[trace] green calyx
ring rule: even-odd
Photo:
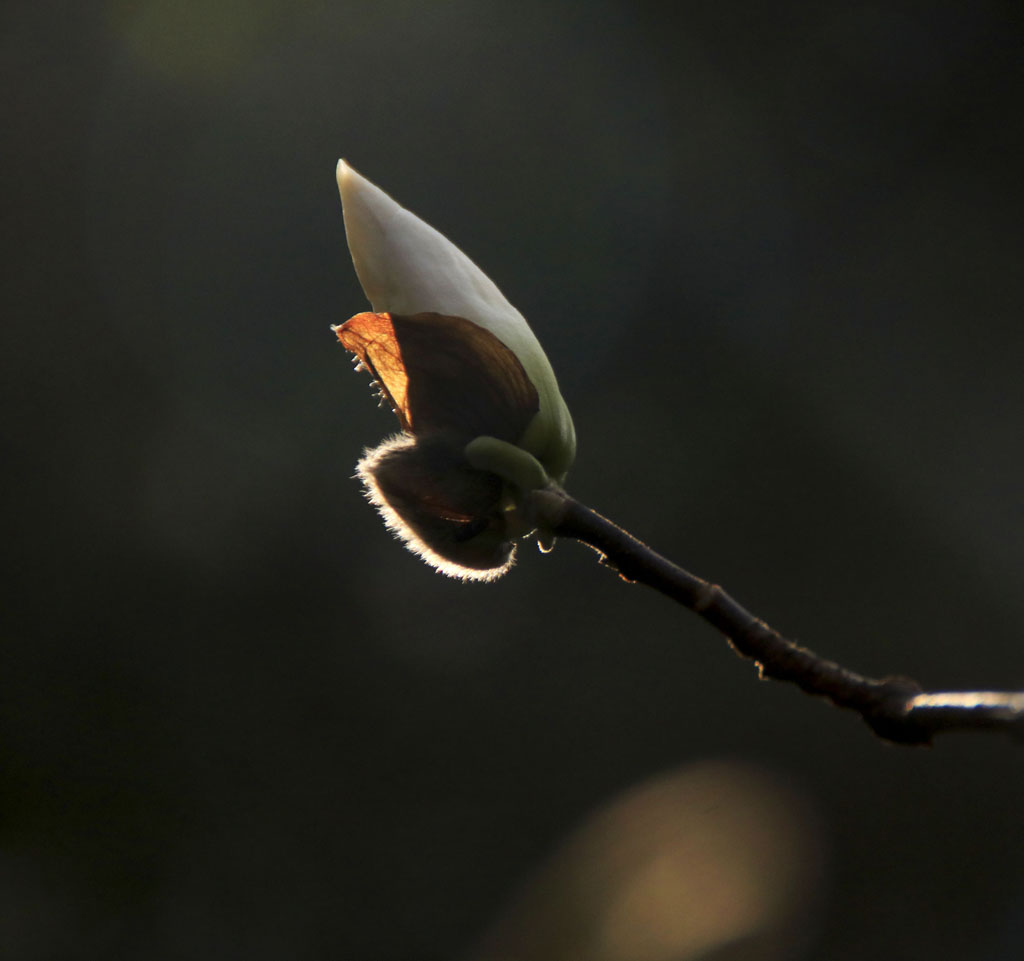
[[[464,452],[469,464],[476,469],[496,474],[507,484],[512,486],[520,495],[545,487],[550,483],[550,478],[539,460],[525,449],[509,442],[490,436],[482,436],[476,438],[466,445]]]

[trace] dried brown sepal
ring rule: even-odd
[[[506,515],[502,508],[503,483],[496,475],[471,468],[465,460],[460,442],[449,435],[435,434],[424,437],[402,434],[389,439],[375,449],[366,453],[357,467],[368,497],[380,512],[387,526],[412,550],[443,573],[468,580],[491,580],[503,574],[512,564],[515,544],[509,536]]]
[[[342,344],[362,361],[391,405],[403,430],[419,435],[443,431],[468,440],[485,434],[516,443],[539,409],[539,395],[515,354],[490,332],[466,319],[429,312],[406,316],[367,312],[357,315],[335,329]]]

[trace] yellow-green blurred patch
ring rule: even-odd
[[[107,0],[110,26],[122,43],[150,69],[175,81],[203,85],[230,79],[266,50],[288,26],[323,4],[321,0]]]

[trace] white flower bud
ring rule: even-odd
[[[492,333],[517,356],[539,396],[539,412],[518,444],[538,459],[554,481],[562,482],[575,456],[575,431],[547,356],[521,313],[512,306],[491,279],[455,245],[341,160],[336,170],[348,242],[358,278],[375,312],[408,315],[428,312],[464,318]]]
[[[444,573],[468,579],[493,580],[512,565],[515,538],[527,532],[515,511],[525,493],[552,480],[562,483],[575,455],[575,437],[572,422],[547,358],[522,315],[511,306],[492,281],[453,244],[341,161],[337,171],[348,239],[357,274],[375,312],[359,314],[334,329],[343,345],[358,356],[395,412],[403,433],[365,454],[358,468],[369,496],[391,528],[415,551]]]

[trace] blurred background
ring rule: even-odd
[[[0,605],[0,952],[5,959],[596,959],[600,961],[872,957],[1018,959],[1024,955],[1024,753],[1002,736],[945,735],[932,750],[887,747],[858,720],[781,685],[763,684],[709,627],[651,592],[619,582],[582,546],[564,542],[548,557],[524,547],[516,569],[498,584],[464,586],[438,576],[390,539],[351,478],[360,451],[394,428],[328,328],[367,307],[347,254],[333,168],[341,156],[465,249],[528,317],[556,368],[580,438],[570,491],[817,651],[868,673],[906,673],[933,687],[1024,687],[1024,438],[1024,229],[1024,10],[1015,2],[713,4],[566,0],[334,3],[323,0],[37,0],[4,3],[2,18],[2,573]]]

